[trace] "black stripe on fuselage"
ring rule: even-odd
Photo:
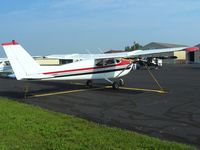
[[[129,67],[125,68],[115,69],[110,70],[98,71],[92,72],[80,73],[76,74],[64,75],[54,76],[55,78],[59,77],[63,77],[74,76],[84,75],[93,74],[98,74],[112,72],[124,70],[127,70],[131,68]]]

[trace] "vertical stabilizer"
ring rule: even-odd
[[[11,42],[7,43],[3,43],[2,45],[9,60],[13,70],[16,76],[17,80],[20,80],[28,78],[35,76],[37,76],[40,72],[40,67],[39,65],[31,56],[21,45],[14,40]]]

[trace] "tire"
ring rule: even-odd
[[[125,84],[124,80],[120,78],[119,81],[119,86],[124,86]]]
[[[88,80],[86,83],[86,84],[89,88],[93,87],[93,85],[91,80]]]
[[[119,89],[119,85],[118,82],[113,82],[112,87],[114,90]]]

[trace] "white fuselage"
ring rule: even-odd
[[[72,63],[59,66],[41,66],[43,71],[44,72],[40,73],[40,78],[38,75],[38,79],[45,80],[89,80],[98,79],[113,78],[117,78],[123,76],[127,74],[131,71],[132,67],[132,63],[128,60],[124,60],[122,59],[118,60],[114,59],[101,59],[97,60],[91,59],[89,60],[84,60],[77,62]],[[35,79],[34,76],[33,79]]]

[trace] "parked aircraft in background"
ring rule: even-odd
[[[14,74],[12,68],[8,59],[6,58],[0,58],[0,75],[6,77],[15,77],[13,76]]]
[[[135,69],[139,69],[143,68],[148,69],[146,68],[153,69],[157,69],[161,67],[162,67],[163,60],[166,59],[177,59],[177,57],[175,56],[157,56],[153,57],[138,57],[133,59],[135,66],[136,64]]]
[[[40,66],[22,46],[14,40],[12,42],[4,43],[2,45],[4,49],[10,63],[16,76],[17,80],[76,80],[87,80],[87,85],[92,87],[92,80],[99,79],[104,79],[112,84],[113,89],[117,89],[121,86],[124,85],[124,81],[120,77],[124,76],[130,72],[133,66],[132,61],[123,58],[129,58],[134,56],[138,56],[157,53],[177,51],[184,50],[191,51],[195,51],[199,48],[193,47],[189,48],[189,47],[170,48],[164,49],[157,49],[145,51],[143,50],[137,50],[129,52],[118,53],[100,54],[83,54],[65,55],[61,55],[66,58],[70,57],[74,57],[72,58],[77,60],[70,63],[58,66]],[[112,79],[119,79],[117,80],[112,81]],[[61,58],[60,54],[59,58]]]
[[[12,71],[12,69],[10,65],[9,60],[6,58],[0,58],[0,72],[5,72],[3,73],[10,72]]]

